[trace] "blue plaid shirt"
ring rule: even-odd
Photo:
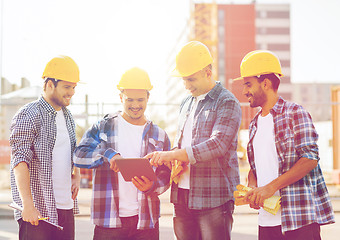
[[[58,218],[53,190],[52,173],[52,153],[54,146],[57,132],[56,123],[56,111],[42,96],[36,101],[32,102],[24,106],[17,112],[12,121],[11,126],[10,143],[12,152],[11,157],[11,188],[13,201],[22,207],[22,202],[16,184],[13,170],[19,163],[24,162],[28,165],[30,177],[30,184],[34,205],[44,217],[49,217],[49,221],[58,225]],[[62,109],[65,117],[67,129],[69,134],[71,145],[71,159],[76,145],[75,125],[71,114],[67,108],[63,107]],[[21,213],[15,210],[15,220],[21,219]],[[76,201],[74,201],[74,213],[79,213]],[[70,162],[72,163],[72,158]]]
[[[315,129],[310,115],[303,107],[286,101],[280,97],[278,101],[270,111],[273,116],[275,137],[275,143],[278,155],[279,163],[279,176],[290,170],[297,161],[301,158],[306,158],[319,161],[317,139],[318,141],[318,135]],[[298,181],[280,190],[282,210],[281,217],[282,227],[283,231],[287,231],[294,230],[315,222],[319,224],[325,224],[334,223],[334,215],[328,192],[321,169],[319,164],[313,169],[307,175]],[[256,171],[254,160],[253,147],[253,141],[257,128],[257,119],[261,111],[259,111],[250,124],[249,130],[250,138],[247,149],[249,162],[252,170]]]
[[[94,168],[93,194],[92,199],[91,218],[93,223],[98,226],[109,228],[117,228],[121,227],[121,221],[119,217],[119,201],[118,174],[110,169],[109,161],[116,153],[118,126],[118,113],[106,116],[86,132],[75,151],[74,161],[76,166],[82,168]],[[170,171],[166,166],[162,165],[156,169],[157,180],[151,189],[146,192],[138,191],[138,198],[139,208],[138,212],[139,219],[137,229],[149,229],[154,227],[160,216],[160,202],[158,195],[166,191],[169,187]],[[166,132],[148,120],[143,133],[141,157],[145,156],[148,153],[155,151],[166,151],[170,149],[170,142]]]
[[[195,209],[199,210],[212,208],[220,206],[228,201],[233,199],[233,191],[236,190],[236,185],[240,183],[237,151],[238,132],[241,120],[241,108],[239,102],[231,92],[227,90],[218,82],[213,89],[199,102],[195,112],[193,122],[191,147],[186,148],[190,163],[190,181],[189,200],[188,205],[190,209]],[[175,147],[180,146],[180,141],[187,112],[193,97],[190,96],[181,103],[178,132],[175,142]],[[171,203],[177,203],[178,184],[172,183]]]

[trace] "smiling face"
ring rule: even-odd
[[[199,96],[208,92],[213,88],[214,84],[214,82],[210,80],[211,72],[211,70],[208,66],[200,71],[192,75],[185,77],[182,78],[184,83],[185,88],[189,91],[193,97],[195,97]]]
[[[55,86],[53,82],[54,81],[50,80],[46,83],[46,86],[44,96],[45,100],[57,111],[61,109],[62,107],[67,106],[70,104],[71,99],[75,92],[75,88],[77,85],[77,83],[73,83],[65,81],[59,80]]]
[[[259,83],[257,78],[255,77],[247,77],[243,79],[244,83],[243,82],[244,87],[243,90],[243,94],[247,97],[250,104],[250,107],[254,108],[257,107],[263,107],[267,101],[267,96],[264,91],[262,87],[264,86],[262,86],[264,82]]]
[[[146,119],[144,115],[146,108],[149,96],[148,97],[148,93],[146,90],[138,89],[125,89],[120,93],[120,98],[124,108],[122,116],[128,122],[135,125],[144,125],[146,121]]]

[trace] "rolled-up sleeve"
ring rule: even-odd
[[[25,162],[29,165],[33,157],[33,149],[32,145],[35,138],[35,134],[34,125],[30,119],[22,112],[21,112],[13,118],[11,125],[10,143],[12,155],[11,158],[11,169],[15,168],[20,162]]]
[[[115,150],[111,148],[107,148],[106,145],[107,139],[105,139],[105,134],[101,133],[99,124],[95,124],[85,133],[83,137],[75,151],[74,156],[74,163],[76,167],[83,168],[96,168],[102,165],[105,161],[109,161],[113,156],[117,154]]]
[[[294,123],[293,125],[294,137],[296,146],[296,150],[299,158],[306,158],[319,161],[319,152],[317,143],[318,139],[318,135],[312,121],[310,114],[300,106],[294,115],[293,119]]]

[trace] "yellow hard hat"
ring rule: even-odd
[[[276,55],[270,51],[266,50],[254,50],[256,51],[249,52],[243,59],[241,63],[240,68],[241,77],[234,79],[235,80],[239,80],[244,78],[245,77],[249,77],[256,76],[273,73],[279,75],[279,76],[283,76],[281,69],[280,61]]]
[[[213,62],[213,60],[209,50],[207,46],[202,43],[198,41],[192,41],[184,45],[177,55],[176,58],[176,67],[173,71],[171,75],[177,77],[186,77],[191,75],[201,70]]]
[[[122,76],[117,87],[119,90],[128,89],[144,89],[148,91],[150,91],[153,87],[150,81],[149,76],[146,71],[143,70],[137,67],[135,67],[126,71]]]
[[[79,69],[77,65],[73,59],[67,56],[58,56],[49,61],[46,66],[42,76],[43,79],[48,78],[54,78],[56,79],[65,81],[75,83],[79,82]]]

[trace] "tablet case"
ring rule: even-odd
[[[149,159],[143,158],[124,158],[120,159],[115,159],[117,165],[125,181],[131,181],[132,178],[136,176],[140,178],[143,176],[147,177],[150,181],[154,181],[156,180],[156,176],[152,167],[149,161]]]

